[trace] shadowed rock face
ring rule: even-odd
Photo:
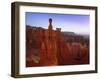
[[[70,65],[85,64],[89,64],[89,49],[87,45],[85,44],[81,44],[81,40],[79,43],[79,39],[77,43],[74,39],[73,39],[71,43],[67,42],[67,40],[71,40],[70,37],[66,36],[65,37],[65,32],[63,36],[63,33],[62,35],[61,28],[57,28],[56,30],[53,30],[52,21],[51,17],[49,20],[48,29],[44,29],[39,27],[40,28],[28,26],[26,28],[26,67],[43,66],[47,66],[64,65]],[[79,38],[81,37],[76,37]],[[72,36],[71,38],[73,38]]]

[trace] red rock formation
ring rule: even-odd
[[[47,30],[45,30],[44,37],[44,41],[42,43],[41,50],[41,54],[39,55],[43,56],[43,57],[40,57],[40,63],[42,63],[42,65],[50,66],[53,65],[57,65],[58,64],[57,59],[57,46],[56,39],[56,35],[55,31],[52,30],[52,19],[49,19],[49,25]],[[44,57],[45,57],[46,58],[42,58]]]
[[[87,46],[85,45],[83,46],[82,46],[81,50],[82,48],[82,64],[89,64],[89,50]]]
[[[79,39],[76,35],[76,37],[70,36],[66,37],[62,36],[61,32],[61,28],[57,28],[56,30],[53,30],[52,21],[52,19],[49,19],[49,22],[48,29],[39,28],[27,27],[26,32],[26,67],[43,66],[47,66],[64,65],[68,65],[85,64],[89,64],[89,49],[87,45],[85,43],[85,47],[83,44],[82,46],[82,37],[79,37]],[[68,43],[67,41],[68,39]]]

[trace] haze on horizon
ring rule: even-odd
[[[89,26],[90,16],[88,15],[83,15],[69,14],[61,14],[47,13],[40,13],[26,12],[25,16],[26,24],[27,25],[39,27],[42,27],[47,29],[48,27],[48,22],[49,18],[52,18],[53,22],[52,21],[53,27],[53,29],[60,28],[61,28],[61,32],[62,31],[66,32],[64,31],[73,32],[79,34],[84,34],[89,35],[90,25]]]

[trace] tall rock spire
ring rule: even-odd
[[[52,20],[53,19],[49,18],[49,22],[48,29],[51,30],[52,30]]]

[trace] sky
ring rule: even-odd
[[[47,30],[48,26],[48,22],[49,18],[52,18],[52,21],[53,29],[60,28],[61,28],[61,31],[76,32],[74,33],[81,34],[89,34],[90,27],[89,29],[90,25],[89,26],[90,16],[89,15],[85,15],[73,14],[60,14],[56,13],[58,14],[52,13],[38,13],[30,12],[26,12],[25,16],[26,24],[27,25],[33,26],[46,28]]]

